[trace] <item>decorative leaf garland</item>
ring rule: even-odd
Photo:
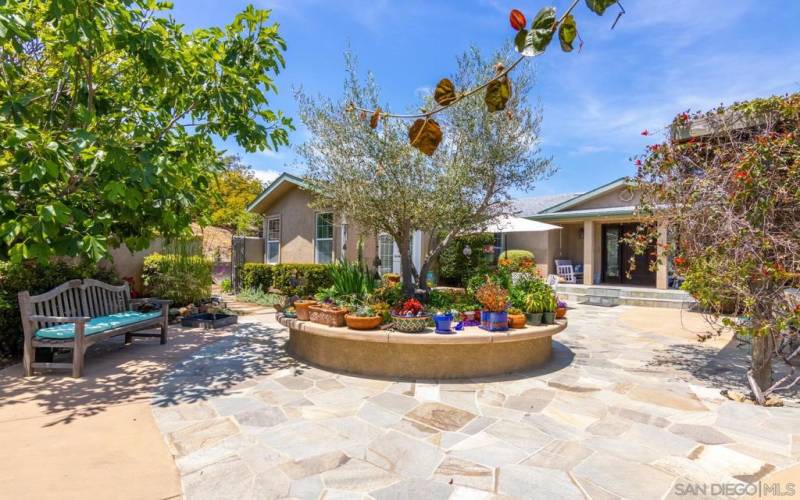
[[[517,9],[510,10],[509,20],[511,27],[518,32],[514,41],[515,49],[520,53],[520,57],[506,68],[502,64],[498,64],[497,72],[491,80],[475,88],[459,93],[450,79],[444,78],[439,81],[434,92],[434,101],[440,106],[430,111],[423,110],[418,114],[407,115],[384,113],[380,107],[374,110],[360,108],[349,102],[345,108],[347,112],[359,111],[359,117],[363,122],[370,115],[369,124],[371,128],[376,129],[381,118],[416,119],[409,129],[409,140],[411,145],[429,156],[434,153],[442,139],[441,127],[431,117],[461,100],[485,89],[484,101],[489,112],[503,111],[512,95],[512,88],[508,73],[527,57],[534,57],[542,54],[551,42],[554,35],[558,31],[559,44],[564,52],[572,52],[574,40],[579,39],[576,21],[572,13],[580,0],[574,0],[561,17],[557,19],[555,7],[544,7],[538,12],[529,29],[525,29],[527,20],[523,12]],[[610,6],[616,4],[621,8],[611,29],[625,12],[618,0],[585,0],[587,7],[601,17]],[[509,120],[514,116],[509,111]]]

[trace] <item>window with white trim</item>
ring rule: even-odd
[[[280,242],[281,222],[279,217],[267,218],[266,244],[267,256],[267,264],[276,264],[280,262]]]
[[[333,217],[333,213],[327,212],[325,213],[317,213],[315,224],[316,228],[315,235],[315,262],[322,264],[332,263],[333,259],[333,236],[334,232]]]
[[[385,233],[379,235],[378,256],[380,258],[381,264],[379,268],[379,272],[381,275],[393,272],[394,250],[394,242],[391,236]]]

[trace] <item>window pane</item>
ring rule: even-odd
[[[271,241],[267,243],[267,262],[271,264],[278,264],[279,260],[280,243],[277,241]]]
[[[318,239],[333,238],[333,213],[321,213],[317,214],[316,223],[316,238]]]
[[[316,262],[322,264],[328,264],[332,262],[333,248],[333,239],[322,239],[324,240],[317,239],[315,243],[316,243],[315,254],[316,252]]]
[[[280,219],[274,218],[276,219],[269,219],[268,221],[267,240],[280,240]]]
[[[389,235],[383,234],[379,236],[379,257],[381,261],[381,265],[378,273],[383,274],[392,272],[393,266],[393,240]]]

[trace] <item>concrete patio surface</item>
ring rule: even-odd
[[[231,333],[170,327],[169,344],[161,346],[157,339],[135,339],[133,345],[125,346],[121,337],[98,344],[87,352],[85,373],[82,379],[73,379],[64,371],[24,378],[19,364],[0,370],[0,443],[8,455],[0,469],[0,498],[27,499],[85,499],[89,498],[148,499],[181,498],[180,476],[153,419],[150,403],[164,374],[176,363],[209,342],[213,342]]]

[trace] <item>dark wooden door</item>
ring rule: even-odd
[[[602,226],[602,278],[604,283],[615,284],[625,284],[643,286],[655,286],[656,278],[656,273],[650,269],[650,265],[654,258],[656,248],[655,241],[650,242],[644,254],[636,255],[631,247],[621,241],[625,234],[634,234],[637,230],[638,224],[607,224]],[[632,256],[636,266],[631,265]]]

